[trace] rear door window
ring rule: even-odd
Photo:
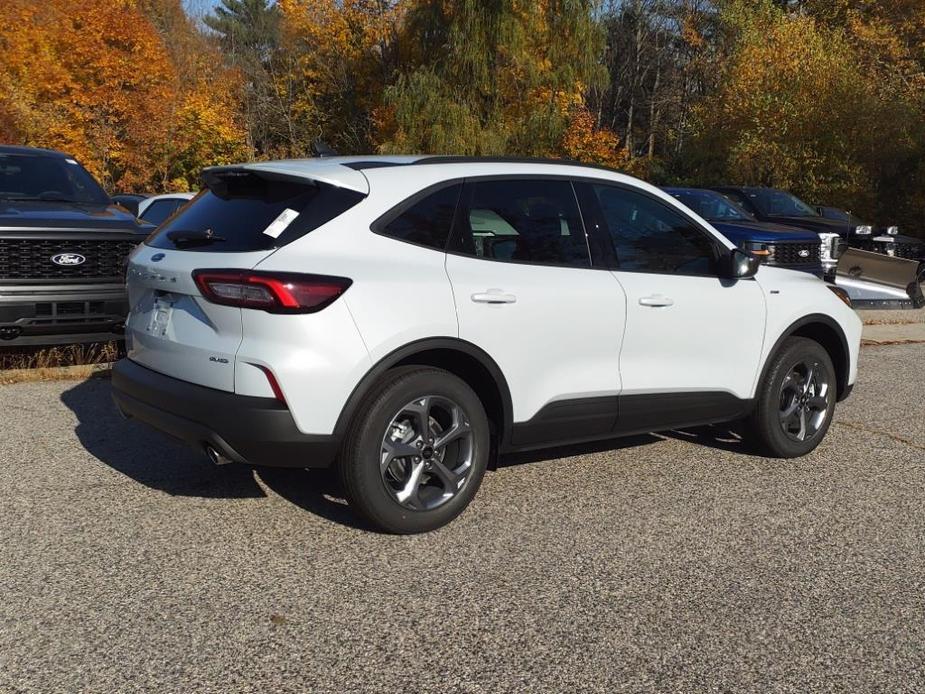
[[[467,183],[461,205],[451,251],[497,261],[529,263],[570,267],[590,267],[589,249],[573,189],[569,181],[548,179],[512,179],[508,180],[477,180]]]
[[[156,248],[214,252],[247,252],[273,249],[286,245],[339,216],[362,200],[364,195],[354,191],[308,180],[270,178],[250,172],[234,172],[209,182],[209,187],[157,230],[145,243]]]

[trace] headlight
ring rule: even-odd
[[[821,241],[821,258],[823,262],[837,260],[843,254],[845,247],[840,236],[836,233],[829,232],[819,233]]]
[[[844,303],[849,307],[852,307],[852,303],[851,299],[849,295],[845,290],[841,288],[831,284],[827,284],[827,287]]]
[[[891,226],[886,228],[886,233],[889,235],[899,235],[900,230],[898,226]]]
[[[766,262],[773,254],[773,246],[769,246],[768,244],[757,242],[743,242],[740,247],[745,250],[758,257],[762,262]]]
[[[870,225],[862,225],[860,226],[856,226],[854,232],[857,235],[871,235],[873,230]]]

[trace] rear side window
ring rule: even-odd
[[[436,191],[416,201],[412,201],[410,206],[402,206],[397,216],[391,215],[382,223],[378,223],[373,227],[377,233],[404,241],[444,251],[452,227],[457,205],[463,184],[455,184]]]
[[[466,185],[451,249],[456,252],[497,261],[530,263],[571,267],[590,267],[589,250],[573,189],[569,181],[543,179],[473,181]]]
[[[271,178],[249,172],[234,171],[209,181],[209,187],[155,232],[145,243],[156,248],[214,252],[240,252],[269,250],[286,245],[342,214],[362,200],[364,196],[357,192],[312,181]]]

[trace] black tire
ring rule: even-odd
[[[347,499],[353,509],[378,529],[395,534],[408,534],[428,532],[447,524],[463,511],[477,492],[489,460],[490,442],[489,423],[480,399],[469,385],[451,373],[432,367],[409,366],[390,370],[364,400],[353,420],[343,443],[337,465]],[[395,418],[401,416],[405,405],[432,395],[435,401],[456,405],[465,416],[470,433],[456,445],[468,464],[462,485],[444,502],[440,492],[449,488],[437,475],[422,472],[418,477],[429,481],[420,487],[431,494],[431,503],[440,503],[434,508],[410,508],[398,501],[389,471],[383,472],[380,468],[386,436],[395,436]],[[413,466],[437,464],[437,451],[433,449],[428,460],[395,456],[396,464],[409,480]],[[435,418],[441,415],[437,406],[432,424],[425,435],[431,437],[432,428],[440,427]],[[448,455],[453,443],[442,449]],[[394,486],[401,487],[401,479]]]
[[[792,337],[786,340],[772,357],[763,379],[758,388],[755,409],[750,419],[750,429],[768,456],[780,458],[797,458],[813,451],[824,438],[832,421],[837,397],[836,373],[828,352],[818,343],[808,338]],[[811,366],[816,367],[815,384],[810,386],[808,394],[801,396],[797,393],[806,383],[807,368]],[[817,393],[822,383],[826,385],[824,394]],[[798,408],[796,414],[787,415],[794,406]],[[806,437],[799,441],[801,433]]]

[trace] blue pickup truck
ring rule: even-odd
[[[828,264],[833,266],[833,247],[816,232],[779,224],[760,222],[742,208],[718,192],[703,189],[671,187],[662,189],[710,223],[732,242],[760,257],[765,264],[812,273],[820,277],[825,276]]]

